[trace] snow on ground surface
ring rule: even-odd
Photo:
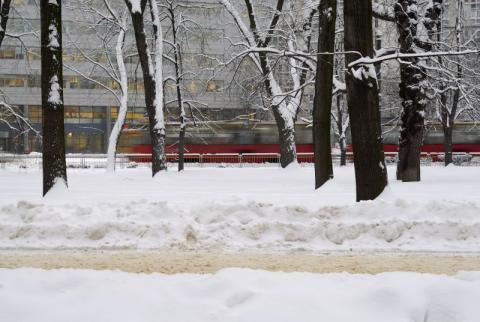
[[[0,171],[0,248],[139,248],[162,249],[203,249],[229,251],[282,251],[297,250],[320,251],[350,250],[419,251],[447,251],[480,252],[480,167],[423,167],[421,183],[400,183],[394,180],[395,168],[389,167],[390,187],[377,201],[356,203],[353,166],[334,168],[336,178],[318,191],[313,191],[314,175],[312,167],[273,168],[193,168],[181,173],[171,170],[152,179],[150,169],[125,169],[109,175],[102,169],[69,170],[69,190],[58,189],[41,199],[41,174],[38,169],[21,169],[7,168]]]
[[[385,273],[377,275],[290,273],[269,272],[244,269],[224,269],[212,275],[184,274],[171,275],[151,274],[134,274],[115,271],[63,270],[46,271],[35,269],[24,268],[14,270],[0,269],[0,321],[43,322],[87,321],[146,322],[153,321],[184,322],[242,321],[257,322],[273,321],[382,322],[478,322],[480,314],[478,299],[480,295],[480,272],[464,272],[452,277],[413,273]]]

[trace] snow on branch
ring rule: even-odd
[[[395,15],[393,9],[385,4],[376,3],[372,3],[372,16],[376,18],[382,20],[393,22],[395,21]]]
[[[385,61],[398,59],[415,58],[426,58],[443,56],[461,56],[480,53],[480,50],[473,50],[455,51],[435,52],[413,53],[401,53],[398,49],[395,53],[391,54],[386,54],[382,56],[378,56],[373,58],[367,57],[363,57],[352,62],[348,66],[349,69],[360,65],[377,64]]]

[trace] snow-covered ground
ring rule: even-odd
[[[353,250],[455,251],[480,252],[480,167],[423,167],[421,183],[399,183],[394,180],[394,168],[389,168],[390,184],[387,190],[377,201],[356,204],[353,167],[335,168],[335,179],[319,190],[313,191],[313,167],[295,167],[284,170],[277,168],[207,168],[189,169],[181,174],[170,170],[151,179],[149,169],[125,169],[109,175],[102,169],[69,170],[69,190],[57,189],[43,199],[41,195],[41,174],[38,169],[0,169],[0,248],[121,248],[206,249],[263,251],[306,250],[314,251]]]
[[[46,271],[35,269],[0,270],[0,321],[44,322],[87,321],[145,322],[154,321],[183,322],[190,321],[201,322],[228,321],[271,322],[294,321],[365,322],[479,322],[480,273],[465,272],[453,277],[412,273],[388,273],[372,275],[292,273],[279,273],[241,269],[226,269],[211,275],[180,274],[174,275],[146,274],[132,274],[115,271],[63,270]]]

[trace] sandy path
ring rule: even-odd
[[[182,251],[110,250],[3,250],[0,254],[0,268],[32,267],[48,269],[67,268],[110,270],[116,269],[129,272],[140,272],[144,273],[157,272],[169,274],[180,273],[211,273],[227,267],[240,267],[278,271],[300,271],[324,273],[337,272],[366,273],[378,273],[392,271],[409,271],[451,275],[463,270],[473,270],[480,271],[480,254],[430,254],[408,253],[397,254],[379,253],[346,253],[324,254],[298,253],[272,253],[268,254],[254,253],[223,253]]]

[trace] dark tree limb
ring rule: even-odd
[[[129,0],[125,0],[126,4],[131,16],[139,58],[143,76],[145,92],[145,101],[149,122],[149,126],[152,149],[152,176],[153,176],[160,171],[167,169],[165,150],[165,131],[158,128],[157,123],[158,123],[155,104],[155,100],[157,95],[156,90],[156,82],[151,72],[150,72],[153,67],[153,62],[149,54],[147,39],[145,32],[144,19],[143,15],[147,4],[147,0],[140,0],[140,11],[132,7],[132,2]]]

